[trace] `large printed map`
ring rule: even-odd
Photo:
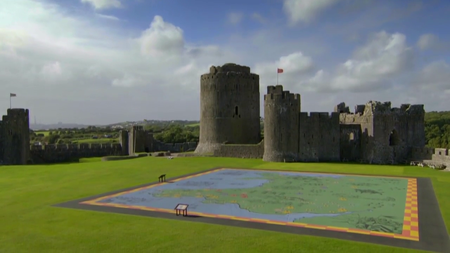
[[[403,230],[408,184],[408,179],[366,176],[269,171],[264,171],[237,169],[219,169],[144,188],[138,190],[98,200],[99,204],[104,203],[149,207],[161,209],[172,209],[179,203],[189,204],[189,212],[271,220],[283,222],[303,223],[346,228],[351,228],[397,234],[402,234]]]

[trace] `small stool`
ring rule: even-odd
[[[176,216],[182,215],[183,216],[187,216],[188,214],[187,215],[187,210],[189,205],[187,204],[176,204],[178,205],[174,208],[176,212]]]

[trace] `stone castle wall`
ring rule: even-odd
[[[444,165],[448,168],[450,167],[450,149],[438,148],[430,148],[424,147],[426,148],[412,148],[412,159],[410,160],[424,162],[428,164],[435,165],[437,166]]]
[[[81,158],[97,157],[108,156],[118,156],[122,154],[122,147],[119,143],[115,144],[84,144],[51,144],[43,146],[36,146],[34,145],[30,146],[31,158],[34,164],[49,163],[68,162],[77,161]]]
[[[81,158],[99,157],[106,156],[117,156],[128,155],[128,153],[125,154],[123,148],[128,148],[128,145],[123,145],[119,143],[99,144],[91,143],[93,144],[84,143],[80,144],[51,144],[42,146],[30,145],[31,159],[34,164],[49,163],[68,162],[77,161]],[[140,152],[147,152],[168,151],[174,153],[181,152],[194,151],[198,143],[164,143],[153,139],[152,145],[152,149],[145,151],[137,151]]]
[[[200,154],[211,153],[223,143],[238,144],[255,144],[261,141],[260,130],[259,76],[250,72],[249,67],[232,64],[226,64],[221,67],[212,66],[208,74],[202,75],[200,79],[200,129],[199,144],[195,152]]]
[[[339,113],[333,113],[311,112],[309,113],[303,112],[299,114],[299,126],[297,131],[299,132],[299,155],[300,161],[306,161],[310,162],[315,161],[329,162],[334,161],[340,161],[340,136]]]
[[[340,127],[340,160],[346,162],[359,162],[361,159],[361,141],[363,137],[362,128],[361,130],[361,125],[355,124],[341,124]]]
[[[404,104],[397,108],[392,108],[390,102],[370,101],[364,105],[357,105],[353,114],[343,102],[335,107],[335,112],[340,112],[340,122],[341,126],[350,125],[359,125],[361,130],[360,138],[352,141],[353,145],[360,146],[360,162],[379,164],[398,164],[407,163],[411,156],[411,147],[425,147],[424,118],[425,113],[423,105],[414,105]],[[345,141],[341,130],[341,145],[341,149],[354,149],[351,153],[344,153],[345,157],[340,160],[356,160],[356,151],[354,147],[349,146],[349,141]],[[347,128],[343,127],[344,131]]]
[[[264,141],[259,142],[261,143],[255,144],[223,144],[219,146],[219,148],[214,151],[213,155],[219,157],[231,157],[242,158],[257,159],[261,159],[263,158],[264,150]]]
[[[194,151],[197,147],[198,143],[194,142],[178,143],[164,143],[154,139],[153,144],[153,148],[152,152],[157,151],[169,151],[173,153],[185,152],[189,152]]]

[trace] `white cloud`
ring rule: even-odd
[[[255,12],[256,13],[252,13],[251,18],[256,21],[262,24],[265,24],[266,22],[265,18],[260,14]]]
[[[123,77],[114,79],[112,82],[112,86],[123,87],[128,88],[145,84],[145,81],[130,75],[126,74]]]
[[[183,32],[181,28],[165,22],[161,16],[155,16],[153,20],[148,29],[144,31],[139,39],[142,54],[147,55],[154,57],[161,57],[178,55],[182,53],[184,48],[184,41]]]
[[[344,90],[356,92],[364,92],[384,89],[392,85],[393,79],[400,76],[407,71],[411,70],[414,65],[414,51],[406,44],[406,36],[400,33],[390,34],[383,31],[373,35],[366,45],[356,50],[352,59],[347,60],[336,68],[333,74],[329,74],[322,70],[316,73],[314,77],[304,83],[312,90],[323,91],[340,91]]]
[[[432,34],[423,34],[425,35],[421,35],[417,43],[417,46],[422,50],[424,50],[434,48],[439,44],[439,41],[438,37]]]
[[[244,14],[240,12],[232,12],[228,14],[227,19],[230,24],[235,25],[239,24],[242,20],[244,16]]]
[[[109,15],[97,14],[96,15],[101,18],[115,21],[119,21],[120,19],[114,16]]]
[[[85,3],[89,4],[96,9],[106,9],[115,8],[119,8],[122,6],[120,1],[118,0],[79,0],[83,3]]]
[[[281,56],[278,61],[272,62],[267,62],[257,63],[254,68],[254,72],[260,74],[260,83],[262,87],[276,84],[277,69],[280,68],[285,72],[279,75],[279,82],[289,88],[299,83],[301,77],[309,73],[313,70],[314,66],[312,59],[301,52],[296,52],[285,56]]]
[[[306,23],[311,21],[323,11],[337,3],[340,0],[284,0],[283,9],[287,15],[291,23],[294,24],[300,22],[304,22]]]
[[[446,42],[439,39],[439,37],[433,34],[424,34],[422,35],[421,35],[417,43],[417,46],[422,50],[431,50],[438,51],[450,49],[450,42]]]
[[[29,0],[13,0],[6,5],[8,12],[0,10],[0,75],[0,94],[13,90],[19,95],[15,100],[16,106],[27,108],[42,122],[70,121],[93,124],[145,118],[164,119],[187,118],[198,118],[199,75],[208,72],[210,65],[217,65],[241,59],[232,52],[227,52],[215,45],[192,45],[185,42],[182,29],[176,25],[165,22],[161,16],[155,16],[148,29],[142,31],[118,30],[99,22],[95,15],[78,17],[63,15],[64,11],[55,5]],[[181,113],[178,103],[187,104]],[[77,113],[77,109],[82,111],[90,113]],[[115,112],[110,114],[104,112],[109,110]]]
[[[50,76],[61,75],[62,73],[61,66],[59,62],[53,62],[55,63],[46,64],[42,69],[42,74]]]
[[[416,76],[413,82],[417,87],[421,88],[425,91],[448,92],[450,92],[450,65],[443,61],[435,61],[425,66]]]

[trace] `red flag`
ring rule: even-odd
[[[278,68],[277,71],[277,73],[283,73],[283,69]]]

